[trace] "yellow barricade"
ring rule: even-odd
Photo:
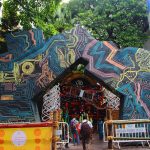
[[[40,124],[36,124],[20,125],[0,125],[0,150],[51,150],[52,148],[52,138],[53,128],[52,124],[46,123],[45,124],[41,123]]]

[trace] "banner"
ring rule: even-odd
[[[0,150],[51,150],[52,142],[52,136],[53,128],[51,127],[25,127],[21,128],[0,128]]]

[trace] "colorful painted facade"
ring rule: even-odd
[[[128,47],[122,49],[118,49],[113,42],[102,41],[98,41],[91,36],[87,31],[79,26],[77,26],[71,30],[45,40],[41,30],[35,29],[28,31],[18,32],[9,34],[6,38],[9,52],[0,55],[0,93],[1,97],[0,106],[0,122],[27,121],[31,122],[40,120],[36,102],[33,102],[34,96],[40,93],[39,92],[65,71],[72,64],[80,58],[87,60],[89,62],[86,69],[98,78],[102,80],[113,89],[124,95],[123,99],[122,116],[123,119],[134,118],[150,118],[150,52],[146,50],[139,48]],[[3,97],[8,97],[13,100],[3,100]]]

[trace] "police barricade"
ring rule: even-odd
[[[108,142],[108,139],[112,138],[113,143],[117,142],[119,148],[120,150],[120,144],[118,143],[125,142],[141,142],[144,147],[145,142],[150,148],[150,120],[138,119],[135,120],[112,120],[108,122],[109,121],[104,122],[103,126],[103,130],[104,138],[103,137],[104,142]],[[112,136],[108,135],[108,130],[107,126],[109,122],[109,125],[111,122],[112,126]]]
[[[59,122],[59,125],[56,131],[55,135],[59,137],[59,141],[56,142],[57,146],[57,149],[63,149],[64,145],[67,143],[69,143],[69,127],[68,123],[64,122]]]

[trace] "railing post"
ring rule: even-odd
[[[108,108],[106,113],[107,121],[108,135],[108,150],[113,150],[113,137],[112,124],[112,109],[110,108]]]
[[[52,150],[56,150],[57,148],[56,141],[57,143],[58,139],[56,135],[56,131],[58,126],[58,118],[59,120],[58,111],[56,110],[54,111],[53,112],[53,125],[54,123],[53,130],[53,139],[52,146]]]
[[[61,120],[61,116],[62,110],[60,108],[58,111],[58,119],[59,123]]]

